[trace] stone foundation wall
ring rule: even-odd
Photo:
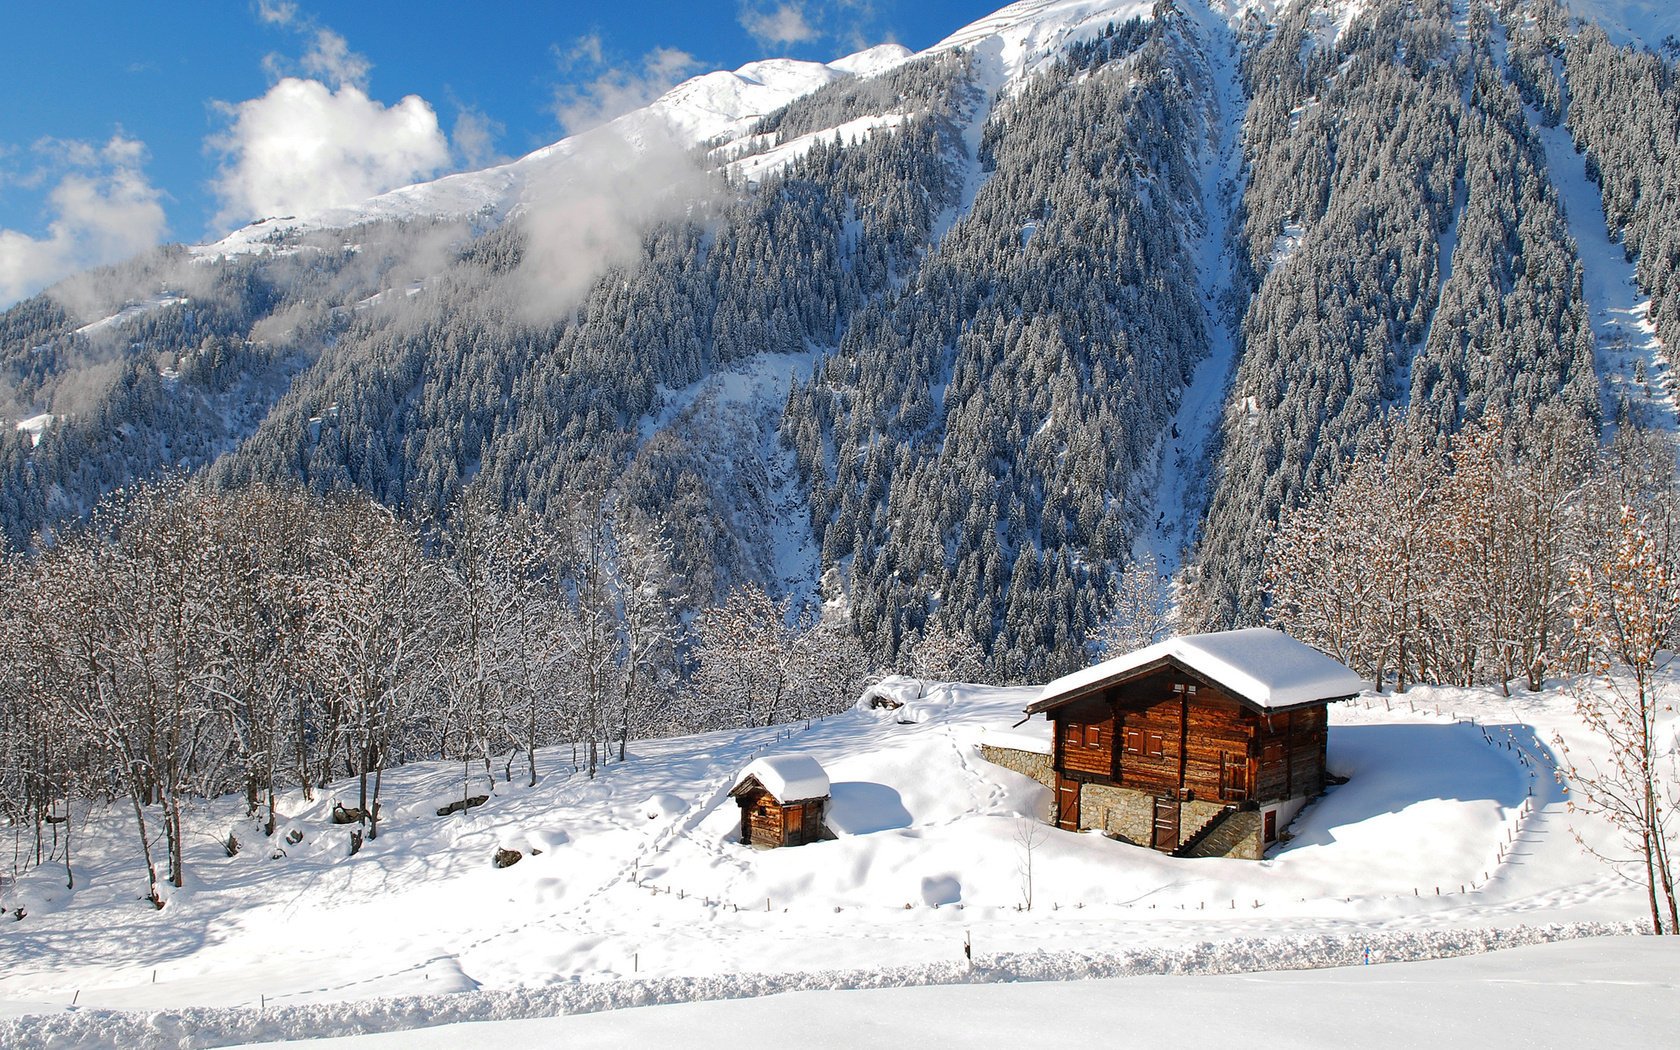
[[[1049,755],[1016,749],[980,744],[981,757],[987,761],[1027,776],[1055,792],[1055,778]]]
[[[1149,847],[1153,845],[1155,796],[1147,792],[1095,783],[1085,783],[1081,789],[1080,815],[1082,828],[1102,830],[1131,844]],[[1208,800],[1193,800],[1180,803],[1180,843],[1188,839],[1225,808],[1225,804]],[[1251,842],[1245,841],[1236,852],[1221,854],[1259,860],[1261,848],[1257,833]]]
[[[1131,844],[1148,847],[1153,844],[1155,796],[1146,792],[1097,783],[1083,783],[1080,796],[1080,828],[1100,830]],[[1237,813],[1219,842],[1208,842],[1198,855],[1261,859],[1266,845],[1261,840],[1260,813]],[[1054,792],[1056,780],[1049,755],[981,743],[980,756],[987,761],[1029,777]],[[1180,803],[1180,843],[1186,840],[1226,807],[1222,802],[1197,799]]]
[[[1231,858],[1253,860],[1263,860],[1265,848],[1261,815],[1257,812],[1243,812],[1234,815],[1234,820],[1241,822],[1243,835],[1224,855]]]
[[[1144,792],[1095,783],[1086,783],[1081,786],[1080,809],[1080,827],[1102,830],[1133,844],[1146,846],[1150,844],[1153,831],[1154,797]]]
[[[1258,811],[1243,810],[1233,813],[1204,840],[1187,852],[1186,856],[1194,858],[1217,857],[1252,860],[1262,860],[1264,852],[1262,814]]]

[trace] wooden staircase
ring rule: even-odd
[[[1226,857],[1241,844],[1257,836],[1261,827],[1261,814],[1257,811],[1240,809],[1234,806],[1228,806],[1216,814],[1172,852],[1172,856],[1187,858]]]

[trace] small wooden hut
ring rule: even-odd
[[[1099,828],[1131,842],[1182,856],[1238,856],[1258,859],[1304,804],[1326,786],[1327,704],[1360,693],[1364,680],[1340,663],[1276,630],[1259,628],[1178,637],[1076,672],[1047,685],[1026,714],[1044,713],[1054,725],[1051,762],[1056,790],[1056,824],[1068,830]]]
[[[740,840],[743,845],[765,848],[808,844],[826,836],[824,819],[831,786],[827,774],[816,759],[808,755],[776,755],[756,759],[743,770],[730,794],[737,802],[741,809]]]

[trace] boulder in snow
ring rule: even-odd
[[[437,815],[441,817],[484,805],[488,800],[488,795],[480,795],[457,800],[437,809]]]

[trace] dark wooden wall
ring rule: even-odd
[[[742,816],[742,841],[747,844],[763,846],[783,846],[783,825],[784,819],[781,806],[769,792],[760,787],[748,791],[737,797]]]
[[[1324,786],[1327,743],[1327,712],[1323,706],[1260,717],[1259,798],[1287,798],[1319,792]]]
[[[784,806],[765,788],[754,786],[736,796],[741,812],[741,839],[744,844],[759,846],[793,846],[818,841],[823,835],[826,799],[809,800]]]

